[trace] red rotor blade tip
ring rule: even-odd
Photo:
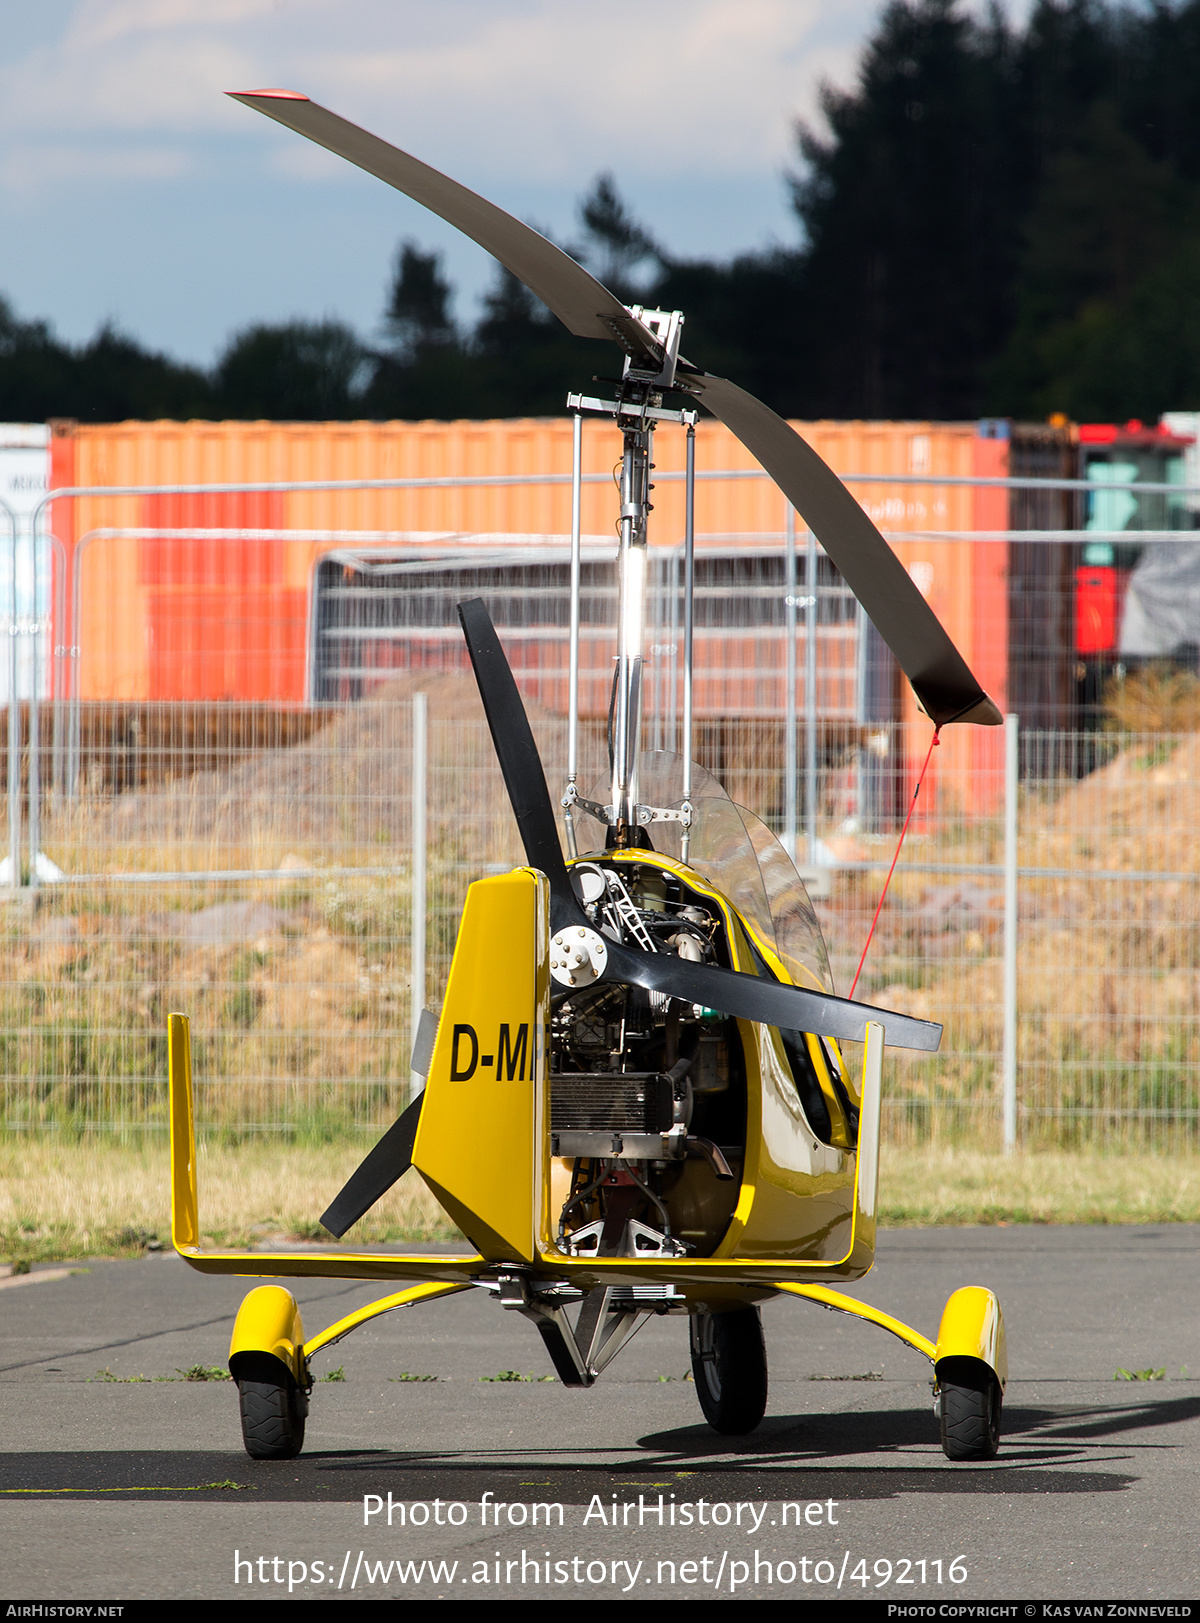
[[[311,99],[305,94],[282,88],[266,88],[240,92],[226,92],[231,96],[244,96],[263,97],[301,101],[307,101]]]

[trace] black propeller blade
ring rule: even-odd
[[[322,1225],[337,1238],[341,1238],[353,1224],[373,1206],[411,1166],[415,1138],[424,1094],[412,1101],[356,1170],[320,1218]]]
[[[839,1038],[863,1039],[868,1019],[883,1023],[889,1045],[933,1052],[940,1042],[940,1025],[715,966],[698,965],[670,954],[653,953],[611,942],[603,978],[624,984],[633,984],[747,1020]],[[477,599],[459,605],[458,610],[495,747],[529,864],[545,873],[550,884],[552,928],[589,924],[571,886],[559,843],[557,825],[532,731],[512,673],[484,603]]]
[[[499,763],[529,865],[545,874],[551,886],[553,927],[584,921],[569,881],[559,841],[557,825],[536,743],[512,672],[483,600],[475,599],[458,605],[458,612]]]
[[[942,1032],[941,1025],[814,991],[710,965],[699,964],[667,953],[652,953],[609,942],[605,979],[632,984],[743,1019],[787,1030],[799,1030],[840,1039],[864,1041],[869,1020],[883,1024],[888,1046],[931,1052],[938,1049]]]
[[[995,725],[1003,722],[1000,712],[975,679],[965,661],[897,557],[851,492],[797,432],[762,402],[726,379],[705,374],[687,378],[688,385],[753,454],[805,519],[891,649],[926,712],[938,727],[957,721]]]

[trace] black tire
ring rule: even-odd
[[[982,1460],[995,1457],[999,1447],[1002,1395],[1000,1385],[991,1371],[964,1360],[960,1366],[939,1375],[941,1443],[947,1458],[954,1461]]]
[[[767,1359],[760,1315],[756,1307],[717,1313],[700,1312],[689,1320],[693,1379],[705,1418],[716,1431],[725,1435],[744,1435],[754,1430],[765,1414],[768,1391]]]
[[[280,1360],[269,1354],[242,1354],[235,1375],[239,1392],[239,1403],[244,1444],[247,1454],[253,1459],[289,1459],[299,1455],[303,1445],[308,1399]]]

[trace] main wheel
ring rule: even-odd
[[[242,1354],[236,1374],[244,1445],[249,1457],[257,1459],[289,1459],[299,1454],[303,1446],[307,1400],[305,1394],[279,1359],[269,1354]]]
[[[957,1461],[989,1459],[997,1455],[999,1443],[1002,1395],[999,1383],[991,1371],[968,1359],[947,1372],[953,1379],[939,1378],[941,1443],[947,1458]]]
[[[754,1431],[765,1413],[768,1388],[767,1359],[759,1309],[753,1307],[717,1313],[700,1312],[689,1320],[693,1377],[702,1410],[711,1427],[725,1435],[741,1435]]]

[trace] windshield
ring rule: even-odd
[[[832,993],[834,986],[826,947],[818,919],[804,883],[782,844],[762,820],[744,808],[737,807],[739,814],[755,853],[775,933],[776,951],[796,984],[803,984],[811,979]]]
[[[734,804],[716,778],[700,766],[692,764],[692,822],[687,863],[725,897],[746,922],[774,950],[796,983],[834,989],[821,928],[803,882],[784,848],[765,823],[753,813]],[[684,758],[671,752],[644,752],[639,760],[639,802],[660,809],[678,809],[682,802]],[[682,826],[674,822],[659,822],[647,829],[655,851],[681,860]],[[603,778],[593,788],[587,797],[601,804],[609,797],[610,779]]]

